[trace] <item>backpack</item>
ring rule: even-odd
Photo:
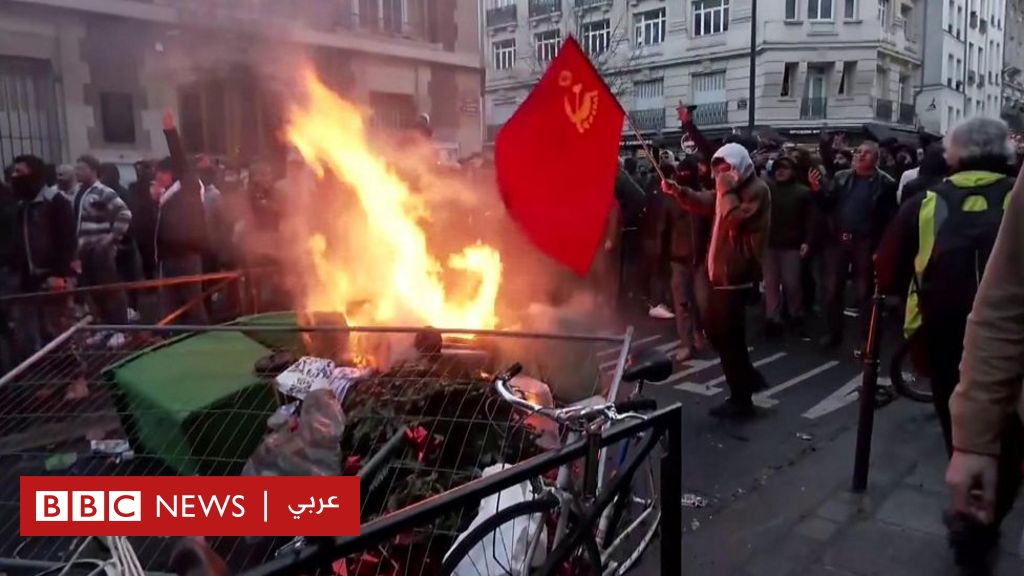
[[[978,177],[988,181],[977,187],[957,186],[956,176],[924,194],[918,217],[918,252],[914,262],[915,272],[908,296],[904,332],[908,341],[913,337],[923,320],[940,315],[956,318],[966,318],[970,312],[986,265],[993,248],[1013,183],[1011,179],[993,173],[975,172]]]

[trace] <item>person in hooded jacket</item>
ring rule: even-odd
[[[756,176],[753,163],[746,148],[734,142],[721,147],[712,158],[711,165],[715,178],[715,191],[692,190],[669,180],[663,181],[663,191],[675,197],[686,211],[713,216],[713,225],[707,261],[711,288],[705,318],[707,334],[719,354],[731,396],[722,404],[711,409],[710,415],[721,418],[746,418],[755,415],[752,394],[766,386],[764,378],[751,362],[746,341],[746,305],[753,290],[761,278],[761,261],[766,245],[770,223],[771,205],[770,191],[764,181]]]
[[[782,313],[783,296],[793,332],[799,339],[808,339],[804,322],[804,308],[802,274],[802,260],[809,255],[812,231],[814,226],[813,201],[809,189],[798,180],[795,171],[795,164],[789,157],[781,157],[773,162],[769,184],[771,191],[771,214],[772,226],[770,231],[768,245],[763,264],[765,290],[766,332],[769,338],[780,338],[783,332]]]
[[[158,205],[155,232],[155,257],[160,278],[171,278],[202,274],[203,255],[207,245],[207,230],[203,199],[203,185],[188,162],[180,135],[176,127],[173,114],[168,111],[164,116],[163,125],[170,155],[157,164],[150,192]],[[207,320],[205,306],[201,299],[202,289],[200,282],[189,282],[164,288],[162,295],[165,313],[170,313],[189,305],[182,317],[190,324],[205,324]]]

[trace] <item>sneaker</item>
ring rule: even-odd
[[[649,309],[649,317],[657,319],[674,319],[675,315],[663,304],[659,304],[656,306],[654,306]]]
[[[106,344],[108,349],[114,350],[118,350],[124,347],[127,342],[127,338],[125,334],[121,332],[116,332],[111,335]]]
[[[756,411],[752,403],[736,403],[730,398],[709,410],[709,415],[715,418],[724,419],[748,419],[756,416]]]
[[[99,331],[86,339],[85,343],[87,347],[94,348],[99,347],[103,345],[111,337],[111,333],[107,331]]]
[[[675,360],[680,363],[684,363],[688,362],[693,359],[694,355],[693,353],[693,349],[689,347],[685,347],[678,350],[675,355]]]

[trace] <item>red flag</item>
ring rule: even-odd
[[[570,36],[530,94],[500,131],[496,140],[495,158],[498,183],[507,211],[540,249],[582,276],[587,273],[602,242],[613,201],[624,112],[574,38]]]

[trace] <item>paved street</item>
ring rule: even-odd
[[[707,415],[708,408],[728,396],[717,359],[699,360],[679,366],[669,381],[651,386],[648,393],[664,403],[679,402],[684,405],[683,460],[683,491],[707,498],[707,507],[684,509],[684,574],[761,576],[794,574],[844,576],[876,574],[893,575],[953,574],[940,516],[947,499],[943,482],[945,459],[938,426],[930,406],[899,399],[877,411],[869,492],[860,498],[849,493],[857,420],[857,391],[862,365],[853,357],[849,346],[825,355],[813,344],[793,341],[766,343],[758,336],[751,338],[752,358],[767,378],[770,388],[756,397],[762,414],[745,423],[720,422]],[[669,322],[644,321],[638,329],[637,345],[671,351],[678,345]],[[1019,509],[1008,521],[1000,574],[1022,574],[1024,563],[1016,552],[1022,521]],[[642,574],[657,574],[649,557]],[[657,546],[648,555],[657,556]]]

